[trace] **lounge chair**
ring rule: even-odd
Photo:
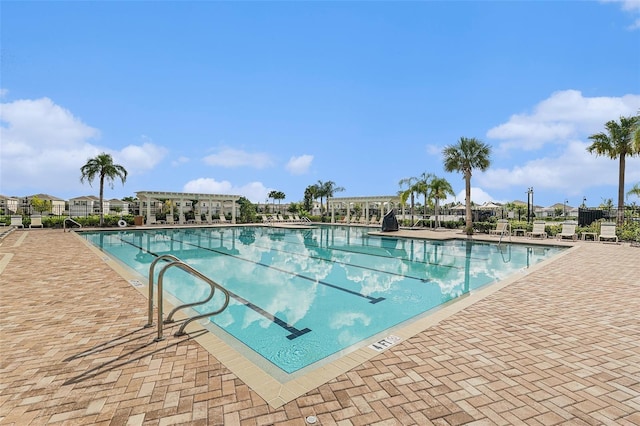
[[[168,214],[166,217],[165,222],[166,220],[166,224],[173,225],[175,224],[174,216],[172,214]]]
[[[546,221],[534,221],[532,231],[526,233],[527,237],[531,238],[538,237],[545,239],[547,238],[547,234],[545,230],[546,225]]]
[[[597,239],[599,242],[603,239],[608,240],[612,240],[618,243],[618,238],[616,234],[616,224],[614,223],[603,222],[601,225],[601,230],[600,234]]]
[[[24,226],[21,215],[12,215],[11,217],[11,221],[10,226],[14,226],[20,228],[24,228]]]
[[[562,224],[562,227],[561,232],[557,234],[557,239],[562,240],[566,238],[570,238],[575,241],[575,239],[576,241],[578,236],[575,230],[576,226],[576,222],[566,222]]]
[[[31,222],[29,226],[30,228],[37,227],[43,228],[42,217],[41,215],[32,215],[31,218]]]
[[[379,225],[379,219],[378,221],[375,215],[373,217],[372,215],[369,221],[369,225]]]
[[[508,221],[503,219],[499,219],[497,224],[496,229],[488,231],[490,235],[505,235],[510,236],[510,226]]]
[[[219,223],[223,223],[224,224],[229,222],[226,220],[226,216],[224,214],[220,214],[219,219]]]

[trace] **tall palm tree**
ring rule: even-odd
[[[409,197],[411,201],[410,207],[411,221],[411,226],[415,225],[414,224],[414,218],[415,196],[415,189],[414,185],[417,180],[417,177],[410,177],[399,180],[399,184],[401,188],[407,185],[407,188],[403,190],[401,189],[399,193],[401,205],[404,205]]]
[[[427,206],[428,204],[430,187],[429,187],[431,179],[435,176],[431,173],[423,172],[421,176],[418,179],[414,186],[415,192],[423,195],[424,200],[423,213],[423,219],[427,212]]]
[[[631,195],[634,195],[638,197],[640,197],[640,182],[635,184],[634,185],[626,194],[627,196]]]
[[[277,199],[279,203],[279,207],[278,209],[280,213],[282,213],[280,205],[281,200],[284,200],[286,197],[285,193],[281,191],[275,191],[274,198],[276,201]]]
[[[327,208],[328,210],[329,200],[332,196],[333,197],[335,192],[341,192],[345,190],[345,188],[336,186],[336,183],[332,181],[323,182],[319,180],[317,184],[319,189],[318,194],[320,197],[321,211],[323,211],[323,206],[322,201],[323,197],[326,198],[327,204]]]
[[[447,195],[455,195],[455,194],[451,185],[445,178],[434,176],[431,180],[429,184],[430,192],[431,196],[435,201],[435,223],[436,227],[439,227],[439,200],[446,198]]]
[[[100,226],[103,226],[104,222],[103,202],[104,194],[104,184],[106,180],[113,190],[113,182],[116,178],[120,178],[124,186],[128,172],[123,166],[113,163],[113,159],[110,154],[102,153],[94,158],[89,159],[85,165],[81,167],[81,176],[80,180],[82,183],[86,180],[90,183],[97,177],[99,178],[100,190],[99,198]]]
[[[634,116],[630,117],[620,117],[620,121],[611,120],[605,124],[606,132],[602,132],[594,134],[588,137],[593,143],[586,148],[589,153],[594,153],[597,155],[606,155],[613,159],[618,158],[619,162],[618,203],[617,208],[617,224],[621,226],[624,219],[624,188],[626,157],[631,157],[640,154],[640,144],[636,144],[634,140],[634,135],[640,116]]]
[[[463,173],[465,181],[466,224],[466,231],[469,236],[473,233],[473,228],[471,212],[471,178],[473,169],[477,169],[484,171],[490,166],[490,162],[491,147],[475,138],[469,138],[461,137],[456,145],[447,145],[443,150],[444,162],[444,167],[447,172],[457,171]]]

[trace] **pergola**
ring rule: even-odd
[[[396,206],[400,205],[400,198],[396,195],[388,195],[386,196],[374,196],[350,197],[330,198],[328,203],[331,213],[331,222],[335,224],[335,208],[346,209],[346,222],[350,224],[350,213],[351,207],[359,204],[364,206],[364,214],[365,218],[369,219],[369,213],[371,205],[375,204],[379,205],[382,216],[393,209]],[[404,205],[402,205],[402,211],[404,214]]]
[[[214,201],[220,203],[223,215],[225,203],[231,203],[232,224],[236,224],[236,213],[235,204],[241,197],[240,195],[218,194],[189,193],[179,192],[147,191],[139,191],[135,193],[139,200],[146,200],[147,203],[146,208],[147,217],[151,216],[151,201],[154,199],[180,201],[179,206],[179,223],[184,224],[184,214],[183,209],[185,200],[193,200],[207,202],[208,207],[206,213],[207,221],[211,223],[211,208]],[[171,205],[171,214],[173,214],[173,202]]]

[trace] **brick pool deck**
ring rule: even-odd
[[[154,343],[154,329],[146,329],[146,298],[73,233],[40,229],[14,231],[0,242],[0,425],[175,425],[306,425],[306,416],[316,416],[316,425],[515,425],[640,425],[640,249],[624,244],[577,242],[571,250],[409,339],[275,409],[191,337],[173,337]]]

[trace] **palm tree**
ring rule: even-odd
[[[634,185],[627,193],[626,196],[634,195],[638,197],[640,197],[640,182],[635,184]]]
[[[618,158],[619,162],[618,203],[617,208],[617,224],[621,226],[624,219],[624,190],[625,170],[626,156],[632,157],[640,153],[640,144],[636,144],[634,140],[634,133],[640,120],[640,116],[633,116],[631,117],[620,117],[620,123],[613,120],[609,121],[605,125],[607,132],[602,132],[594,134],[588,137],[593,143],[586,148],[589,153],[595,153],[597,155],[606,155],[613,159]]]
[[[341,192],[346,189],[342,187],[337,187],[335,182],[331,181],[323,182],[319,180],[317,184],[319,189],[317,194],[320,198],[321,210],[322,214],[324,214],[322,201],[323,197],[326,198],[327,204],[327,209],[329,204],[329,199],[333,196],[335,192]]]
[[[406,189],[399,192],[400,200],[401,205],[404,205],[410,196],[411,202],[410,210],[411,218],[411,226],[415,225],[414,224],[414,218],[415,196],[414,185],[418,178],[412,177],[400,179],[399,184],[401,188],[406,185],[407,187]]]
[[[490,161],[491,147],[475,138],[469,138],[461,137],[457,144],[447,146],[443,149],[444,163],[444,167],[447,172],[457,171],[463,173],[465,181],[466,222],[466,231],[469,236],[473,233],[473,229],[471,211],[471,178],[473,169],[478,169],[484,172],[490,165]]]
[[[273,197],[274,199],[279,201],[279,207],[278,209],[281,214],[282,212],[280,206],[280,201],[285,199],[286,197],[285,193],[281,191],[272,191],[275,192]]]
[[[415,192],[423,195],[424,199],[423,214],[423,219],[427,212],[427,208],[429,195],[430,186],[429,188],[430,180],[435,176],[430,173],[424,172],[417,181],[414,186]]]
[[[100,226],[103,226],[104,222],[103,202],[104,194],[104,185],[105,181],[109,182],[111,188],[113,189],[113,181],[119,177],[123,184],[125,183],[128,172],[123,166],[113,163],[113,159],[110,154],[102,153],[94,158],[89,159],[85,165],[81,167],[81,176],[80,181],[83,183],[86,179],[91,186],[91,182],[97,177],[99,178],[100,186],[99,204],[100,218]]]
[[[447,195],[455,195],[451,185],[445,178],[434,176],[429,183],[429,187],[431,196],[435,201],[435,226],[438,227],[439,225],[438,214],[439,216],[439,200],[446,198]]]

